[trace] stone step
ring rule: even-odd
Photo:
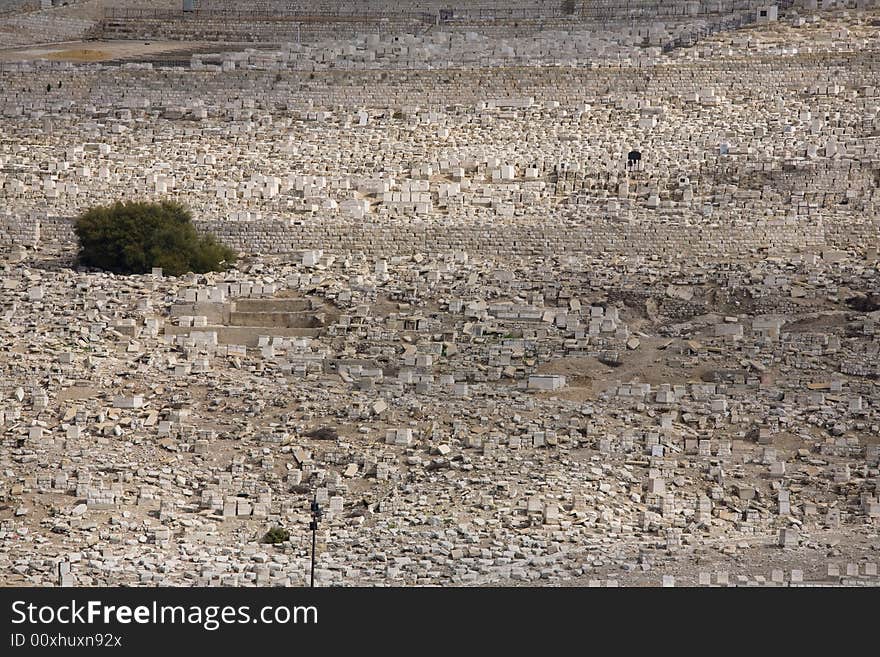
[[[296,313],[309,311],[311,308],[311,303],[309,299],[296,298],[286,299],[248,299],[244,298],[235,300],[231,311],[241,313]]]
[[[257,327],[229,326],[211,325],[197,328],[191,327],[165,326],[165,336],[182,335],[188,335],[194,332],[217,332],[217,343],[222,344],[244,345],[248,347],[258,347],[259,336],[296,337],[317,337],[322,330],[318,328]]]
[[[320,317],[311,312],[248,312],[232,311],[229,318],[229,325],[233,327],[270,327],[293,328],[318,328],[324,325]]]

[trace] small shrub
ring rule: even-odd
[[[305,436],[318,440],[337,440],[339,436],[337,429],[330,427],[321,427],[309,431],[305,433]]]
[[[861,312],[873,312],[880,309],[880,296],[856,294],[858,295],[845,299],[846,305],[852,309]]]
[[[162,267],[164,273],[176,276],[189,272],[202,273],[224,269],[235,260],[235,253],[210,234],[199,235],[193,224],[190,212],[179,203],[164,201],[157,203],[131,201],[93,207],[76,218],[75,231],[79,241],[79,264],[121,274],[141,274],[150,272],[152,268]]]
[[[263,537],[263,543],[272,544],[279,544],[288,541],[290,537],[290,532],[281,527],[273,527]]]

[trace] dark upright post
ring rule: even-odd
[[[311,583],[310,585],[313,589],[315,578],[316,550],[316,534],[318,526],[318,523],[322,515],[322,512],[315,496],[311,504],[312,520],[310,524],[310,529],[312,532],[312,543],[311,566]]]

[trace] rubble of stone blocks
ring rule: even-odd
[[[743,30],[707,32],[694,47],[665,49],[664,42],[694,24],[684,20],[661,33],[559,26],[531,33],[446,24],[415,34],[373,34],[193,55],[188,63],[72,64],[34,59],[0,63],[0,126],[0,333],[7,348],[0,360],[0,568],[4,583],[35,585],[301,585],[309,580],[311,500],[322,504],[317,580],[322,585],[530,584],[759,586],[876,585],[880,486],[878,399],[878,162],[877,11],[858,7],[817,11],[807,8]],[[73,217],[93,204],[129,197],[180,200],[193,208],[196,222],[240,250],[243,258],[228,273],[118,276],[76,268]],[[290,530],[290,540],[272,546],[261,540],[276,525]]]
[[[669,50],[611,42],[591,51],[592,36],[546,32],[520,37],[522,57],[492,56],[498,38],[444,31],[422,35],[370,36],[314,47],[304,44],[193,57],[189,67],[133,63],[109,66],[40,61],[0,63],[5,84],[17,91],[0,99],[0,114],[10,138],[0,147],[0,242],[25,245],[73,239],[71,218],[88,206],[122,196],[178,199],[192,205],[198,223],[242,251],[279,254],[304,249],[395,254],[464,250],[511,254],[608,253],[745,257],[876,245],[876,171],[880,89],[876,83],[876,36],[868,13],[818,12],[800,27],[790,21],[713,35],[694,47]],[[635,168],[627,165],[627,153],[637,147],[644,155]],[[418,63],[393,59],[410,50],[423,53]],[[388,52],[370,62],[360,62],[364,53]],[[842,72],[828,67],[837,60],[847,62]]]
[[[3,514],[0,520],[0,560],[16,582],[34,584],[302,584],[307,574],[309,504],[315,495],[328,511],[322,529],[319,580],[325,584],[539,583],[564,581],[697,585],[697,570],[664,575],[669,566],[697,556],[722,572],[736,572],[731,561],[748,554],[784,579],[757,572],[741,581],[712,579],[709,585],[866,585],[877,580],[869,558],[880,520],[876,371],[852,370],[849,364],[874,362],[876,310],[852,309],[876,281],[877,264],[855,253],[746,262],[685,262],[665,267],[660,259],[633,258],[614,264],[592,257],[518,261],[461,253],[376,259],[365,257],[255,258],[226,273],[170,278],[159,273],[127,278],[39,264],[63,259],[63,249],[45,247],[3,265],[4,302],[0,327],[10,348],[3,362]],[[811,568],[836,550],[848,564],[836,580]],[[264,532],[276,524],[290,528],[292,539],[276,547],[259,543]],[[322,314],[320,325],[304,328],[302,317]],[[177,323],[183,311],[206,321]]]

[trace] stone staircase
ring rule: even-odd
[[[325,317],[323,313],[316,313],[309,299],[294,298],[296,299],[242,299],[235,301],[229,315],[229,326],[299,329],[311,329],[320,328],[323,324]]]
[[[310,298],[299,297],[295,298],[241,298],[225,302],[200,302],[188,304],[174,304],[170,314],[177,319],[177,325],[170,324],[165,327],[165,335],[187,335],[193,333],[217,332],[217,344],[239,344],[254,348],[258,345],[260,336],[285,337],[314,337],[322,333],[323,327],[332,322],[321,302]]]

